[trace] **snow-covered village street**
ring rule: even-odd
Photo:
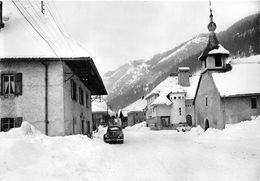
[[[170,130],[158,131],[152,131],[146,127],[144,123],[138,124],[132,127],[128,127],[124,130],[125,138],[125,144],[105,144],[102,137],[106,130],[100,128],[98,133],[94,133],[94,138],[90,140],[87,136],[79,135],[60,137],[48,137],[40,133],[27,123],[23,123],[22,128],[16,128],[4,133],[0,133],[0,180],[5,181],[20,180],[18,181],[63,180],[113,180],[124,181],[131,180],[135,181],[140,180],[191,180],[196,180],[201,181],[205,180],[252,181],[256,181],[260,179],[260,135],[259,131],[260,123],[260,116],[255,121],[248,121],[229,126],[224,130],[208,129],[205,133],[200,127],[194,128],[189,132],[179,132]]]
[[[6,1],[0,0],[0,181],[260,181],[260,76],[259,1],[222,2],[190,1],[148,1],[139,0],[113,1],[60,1],[18,0]]]

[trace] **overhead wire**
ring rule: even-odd
[[[44,26],[43,27],[40,25],[45,24],[44,22],[45,21],[41,19],[43,18],[39,15],[35,9],[35,7],[30,3],[32,2],[28,1],[33,11],[34,9],[34,14],[38,15],[38,19],[37,20],[36,15],[35,17],[34,15],[35,19],[31,16],[32,20],[33,18],[34,20],[44,35],[51,43],[52,45],[53,43],[53,46],[57,47],[51,39],[50,36],[48,36],[51,30],[49,28],[49,32],[47,29],[46,31],[46,27],[48,28],[48,26]],[[44,21],[42,22],[40,21]]]
[[[47,44],[56,56],[59,57],[58,55],[48,40],[43,36],[41,32],[39,32],[35,26],[28,18],[18,6],[14,0],[12,0],[13,3],[22,15],[30,25],[37,33]],[[22,4],[20,4],[23,8],[28,14],[30,17],[30,15],[27,11]],[[21,3],[20,1],[17,2]]]
[[[53,26],[49,26],[51,25],[49,24],[53,22],[48,19],[48,17],[47,15],[44,19],[44,14],[43,16],[41,12],[40,11],[40,7],[37,11],[37,9],[35,9],[35,5],[34,5],[29,1],[28,1],[33,9],[35,14],[38,14],[36,15],[40,18],[38,18],[38,21],[40,21],[40,25],[45,25],[41,28],[47,30],[48,28],[47,34],[49,35],[49,39],[52,39],[54,43],[53,43],[57,48],[58,51],[65,51],[64,48],[64,43],[66,42],[61,42],[60,40],[62,39],[58,38],[59,34],[58,32],[53,29]],[[45,23],[49,20],[50,23]],[[36,2],[37,4],[37,1],[33,1]],[[52,34],[53,36],[50,35]],[[36,6],[37,8],[37,5]]]
[[[64,41],[66,42],[72,53],[74,53],[74,52],[70,44],[69,43],[67,38],[65,34],[59,24],[60,23],[57,23],[56,19],[51,10],[49,7],[49,5],[48,1],[45,2],[48,4],[44,5],[48,8],[47,9],[49,12],[54,22],[58,28],[60,32],[63,37]]]

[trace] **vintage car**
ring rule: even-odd
[[[190,131],[192,127],[190,126],[186,123],[180,123],[176,125],[176,128],[177,132],[183,132]]]
[[[105,143],[111,143],[113,142],[122,143],[120,144],[124,143],[124,135],[122,131],[122,128],[120,126],[114,125],[112,126],[108,126],[106,134],[104,134],[103,138]]]

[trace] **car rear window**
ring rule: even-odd
[[[108,131],[120,131],[122,129],[119,127],[110,127],[109,126]]]

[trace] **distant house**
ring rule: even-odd
[[[127,115],[127,124],[128,126],[132,126],[137,123],[139,123],[145,121],[146,121],[146,117],[145,110],[147,104],[145,99],[142,97],[135,102],[129,105],[121,110],[124,115],[128,114]]]
[[[121,125],[123,129],[124,128],[128,126],[128,120],[127,111],[125,111],[121,109],[118,111],[118,117],[121,121]]]
[[[116,115],[107,104],[104,100],[93,100],[92,103],[92,111],[93,127],[94,131],[99,125],[106,126],[109,124],[109,119],[110,121],[111,117]]]
[[[91,101],[91,95],[100,95],[107,94],[105,87],[92,59],[72,40],[63,36],[59,30],[53,24],[53,20],[50,19],[47,12],[43,15],[39,13],[46,22],[42,22],[34,13],[34,5],[28,6],[28,2],[6,2],[4,4],[4,9],[8,16],[4,20],[4,25],[0,32],[0,70],[1,80],[0,85],[1,89],[0,102],[0,107],[1,131],[7,131],[15,127],[19,127],[23,121],[27,121],[43,133],[52,136],[76,134],[91,134],[92,130]],[[47,35],[43,29],[49,27],[53,32]],[[67,43],[70,46],[64,46],[61,42]],[[27,20],[25,18],[30,15]]]
[[[192,104],[195,93],[196,88],[198,81],[198,76],[194,76],[190,77],[189,68],[187,67],[179,67],[178,76],[170,76],[165,80],[158,85],[155,89],[151,91],[151,93],[146,96],[147,104],[147,109],[146,113],[147,121],[148,126],[155,129],[171,128],[179,123],[187,123],[190,125],[195,125],[194,114],[194,107]]]
[[[209,127],[220,129],[224,129],[226,124],[235,123],[250,119],[251,116],[255,116],[260,114],[260,83],[259,79],[260,75],[260,56],[255,56],[247,58],[235,60],[232,61],[231,64],[227,64],[227,58],[229,55],[229,51],[224,48],[219,42],[214,32],[216,25],[213,21],[213,16],[211,13],[210,17],[210,21],[208,28],[210,32],[207,46],[198,59],[203,62],[203,71],[200,77],[194,100],[195,109],[196,123],[206,130]],[[240,62],[238,63],[232,63],[233,62]]]

